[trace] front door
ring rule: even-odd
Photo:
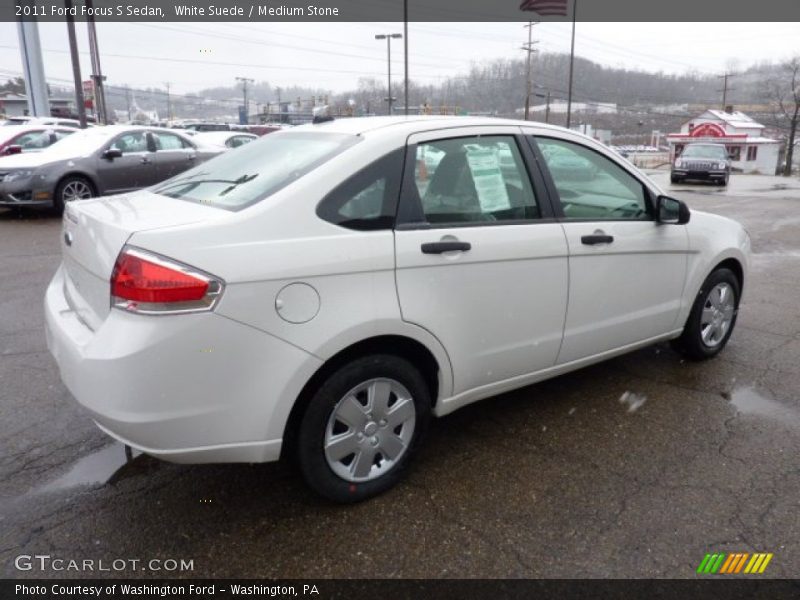
[[[535,192],[530,173],[541,186],[540,176],[529,168],[533,159],[517,127],[469,128],[417,134],[409,140],[395,239],[397,288],[403,320],[425,327],[442,342],[452,361],[455,394],[519,377],[554,365],[561,341],[567,297],[567,246],[562,227],[554,221],[548,203]]]
[[[97,167],[98,179],[102,194],[107,195],[129,191],[149,186],[155,183],[154,155],[149,144],[146,131],[138,130],[118,135],[106,149],[116,149],[123,153],[121,157],[111,159],[97,158]]]
[[[597,148],[577,137],[570,141],[542,135],[534,138],[556,199],[555,209],[562,222],[569,246],[570,290],[564,339],[557,363],[562,364],[660,336],[676,329],[686,271],[688,238],[685,225],[661,225],[654,220],[652,195],[647,186],[632,172]]]
[[[156,151],[154,159],[155,163],[155,176],[156,182],[161,182],[194,166],[197,161],[197,154],[196,149],[177,135],[168,132],[154,131],[152,134]]]

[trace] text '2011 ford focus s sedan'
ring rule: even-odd
[[[371,118],[334,121],[271,134],[142,192],[69,203],[64,214],[63,261],[45,295],[48,343],[68,388],[107,434],[146,453],[176,462],[264,462],[292,454],[311,488],[336,501],[355,501],[380,493],[398,482],[433,415],[442,416],[477,400],[552,377],[658,341],[670,340],[690,358],[716,356],[732,334],[747,273],[750,239],[739,223],[696,211],[662,194],[650,180],[597,142],[574,132],[536,123],[470,118]],[[593,177],[564,176],[563,163],[589,164]]]

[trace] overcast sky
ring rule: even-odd
[[[101,23],[97,26],[103,71],[112,85],[161,87],[169,80],[175,93],[186,93],[213,86],[233,84],[236,76],[248,77],[278,86],[305,85],[340,91],[356,87],[359,76],[386,77],[386,44],[375,40],[373,34],[402,32],[402,23]],[[733,64],[741,69],[761,60],[778,61],[800,52],[800,23],[577,23],[576,54],[608,66],[679,73],[692,69],[717,74]],[[409,24],[410,78],[425,83],[435,82],[467,70],[471,63],[496,58],[523,57],[520,47],[527,35],[522,23],[413,23]],[[40,23],[46,75],[51,83],[71,83],[71,77],[66,30],[64,23]],[[15,23],[1,22],[0,27],[0,79],[22,73]],[[536,47],[545,52],[569,52],[570,23],[542,23],[534,27],[534,39],[541,40]],[[89,71],[88,45],[85,24],[77,24],[84,80]],[[402,78],[402,40],[393,40],[393,74]]]

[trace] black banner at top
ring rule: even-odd
[[[97,21],[118,22],[235,22],[259,21],[264,22],[362,22],[373,21],[460,22],[563,21],[607,22],[787,22],[800,21],[800,0],[637,0],[95,0],[87,6],[85,0],[0,0],[0,21],[29,20],[64,21],[69,10],[76,21],[85,21],[91,14]]]

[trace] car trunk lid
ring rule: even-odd
[[[70,306],[90,329],[96,330],[106,318],[110,310],[110,278],[119,253],[131,235],[137,232],[184,225],[226,216],[230,212],[198,204],[177,200],[144,191],[134,193],[69,203],[64,211],[62,244],[63,264],[65,272],[65,295]]]

